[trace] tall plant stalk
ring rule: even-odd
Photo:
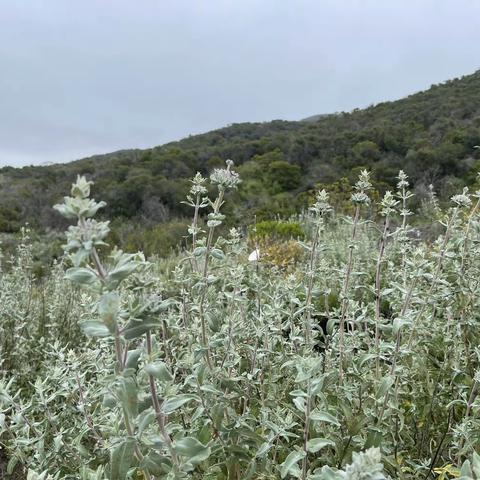
[[[385,250],[389,231],[390,221],[390,216],[394,211],[394,209],[398,202],[394,199],[393,194],[387,190],[381,202],[381,214],[385,217],[383,230],[380,242],[379,251],[377,259],[375,277],[375,342],[376,364],[376,376],[378,381],[380,374],[380,334],[381,312],[381,302],[382,298],[381,293],[381,288],[382,284],[381,279],[382,265],[384,258]]]
[[[201,324],[201,333],[202,345],[206,352],[206,362],[211,369],[213,365],[212,361],[205,315],[205,304],[208,287],[209,263],[213,253],[213,242],[215,229],[222,224],[224,217],[220,212],[223,202],[225,191],[230,188],[235,188],[239,182],[238,175],[232,171],[233,161],[227,160],[227,169],[216,169],[210,177],[211,182],[218,187],[218,195],[214,202],[210,202],[213,211],[209,214],[207,223],[208,231],[204,255],[205,257],[202,275],[203,279],[203,286],[199,302],[199,313]],[[223,252],[218,250],[214,252],[219,256],[223,256]]]
[[[312,313],[312,301],[315,276],[315,267],[321,232],[324,227],[324,218],[332,209],[328,202],[328,196],[327,191],[323,190],[317,193],[316,202],[310,207],[310,211],[313,216],[314,232],[313,240],[310,246],[310,251],[307,275],[307,287],[305,307],[304,332],[305,345],[308,351],[311,347],[312,335],[312,327],[311,323]]]
[[[353,219],[352,230],[347,263],[342,290],[342,304],[339,327],[339,381],[343,382],[345,347],[345,324],[347,317],[349,305],[349,298],[348,296],[354,261],[354,251],[358,227],[360,219],[360,206],[370,202],[367,192],[371,189],[370,174],[364,169],[360,174],[357,182],[354,187],[355,191],[352,195],[351,199],[355,206],[355,211]]]
[[[354,243],[356,239],[357,229],[360,216],[360,207],[358,204],[355,208],[351,238],[351,243],[349,247],[349,251],[346,270],[342,290],[342,304],[339,328],[339,373],[340,381],[342,381],[343,377],[345,341],[345,321],[346,321],[349,304],[348,294],[353,266],[354,250]]]

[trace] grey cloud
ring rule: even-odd
[[[276,118],[299,119],[313,114],[345,110],[403,96],[447,79],[472,72],[478,68],[477,47],[480,41],[480,3],[473,0],[408,0],[400,2],[386,2],[382,0],[248,0],[168,1],[86,0],[74,2],[59,0],[0,0],[0,166],[72,160],[87,155],[134,147],[148,147],[240,121],[265,121]]]

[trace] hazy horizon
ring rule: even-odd
[[[1,1],[2,15],[0,19],[1,104],[0,113],[0,166],[65,162],[96,154],[131,148],[147,148],[239,122],[269,121],[274,119],[297,120],[318,114],[352,110],[385,101],[395,100],[453,78],[473,73],[478,69],[476,50],[480,37],[475,18],[480,18],[480,4],[470,0],[451,2],[439,0],[407,1],[396,4],[374,0],[329,1],[298,0],[294,2],[214,0],[207,2],[181,0],[173,4],[150,0],[135,4],[122,0],[72,2],[31,0]]]

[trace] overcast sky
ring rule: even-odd
[[[349,110],[385,100],[396,99],[448,79],[470,73],[480,68],[480,0],[80,0],[0,0],[0,165],[20,165],[67,161],[124,148],[153,146],[237,122],[279,119],[300,119],[314,114]]]

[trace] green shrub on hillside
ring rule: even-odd
[[[250,229],[252,236],[262,240],[269,240],[267,239],[278,240],[304,239],[305,233],[301,225],[297,222],[287,222],[270,220],[272,221],[263,221],[259,222]]]

